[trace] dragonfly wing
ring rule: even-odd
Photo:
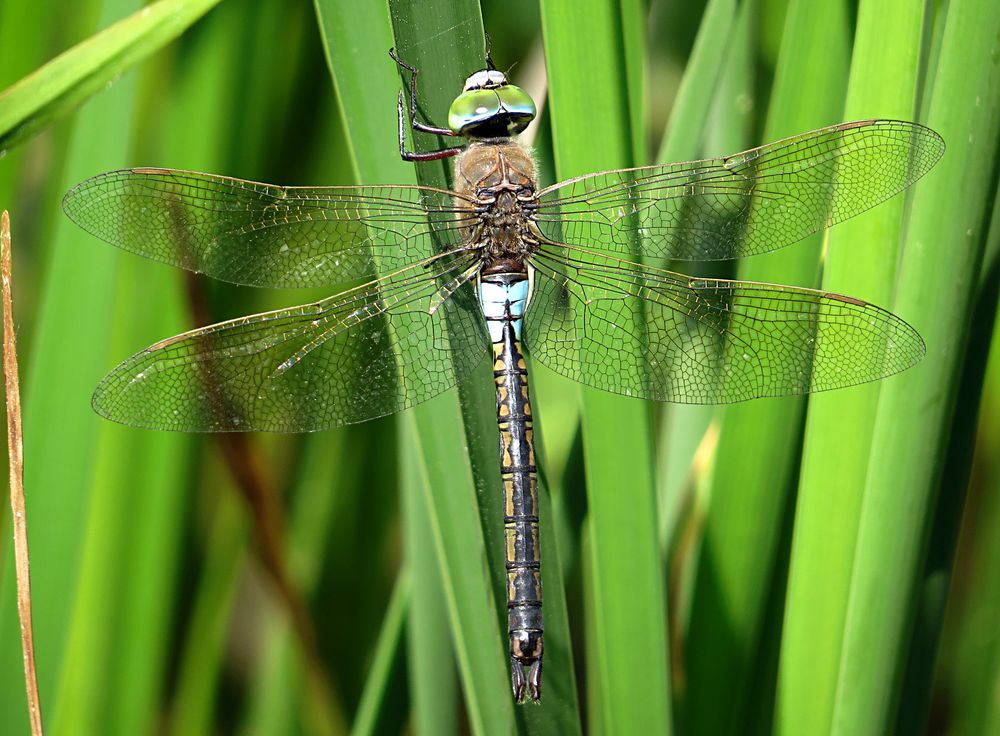
[[[544,247],[530,258],[534,269],[533,291],[525,317],[525,343],[532,357],[556,372],[605,391],[654,400],[698,404],[732,403],[755,398],[793,395],[844,387],[878,379],[909,368],[923,356],[925,346],[917,332],[897,316],[876,306],[838,294],[770,284],[689,277],[612,258],[588,254],[585,260],[568,255],[573,250]]]
[[[714,260],[738,258],[782,248],[822,229],[859,214],[902,191],[930,169],[944,153],[944,142],[937,133],[918,124],[898,121],[872,120],[840,124],[806,133],[728,157],[591,174],[556,184],[540,193],[535,217],[539,228],[550,241],[576,243],[629,258],[638,252],[649,257],[688,260]]]
[[[269,287],[300,287],[323,286],[376,275],[374,269],[387,274],[461,243],[460,221],[470,213],[455,206],[452,192],[423,187],[406,186],[282,187],[203,173],[148,168],[108,172],[82,182],[67,193],[62,204],[68,216],[85,230],[117,247],[168,264],[238,284]]]
[[[423,263],[313,304],[249,316],[198,329],[154,344],[116,367],[99,385],[92,401],[97,412],[117,422],[147,428],[186,431],[316,431],[371,419],[410,407],[449,389],[487,354],[489,342],[468,276],[475,261],[467,255],[448,260],[438,257],[430,271]],[[450,297],[442,301],[438,292],[446,282]]]

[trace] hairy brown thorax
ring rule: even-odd
[[[538,241],[530,221],[528,205],[535,201],[536,183],[536,167],[528,151],[518,143],[510,139],[475,141],[455,160],[454,189],[463,197],[455,197],[458,208],[475,210],[478,216],[474,223],[466,228],[465,236],[470,242],[481,243],[488,261],[507,260],[521,261],[534,250]],[[476,204],[472,206],[466,197],[475,200]]]

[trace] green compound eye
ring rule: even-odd
[[[506,85],[495,90],[500,98],[502,108],[508,113],[511,119],[511,133],[521,132],[536,116],[536,107],[530,96],[521,88],[511,85]]]
[[[449,127],[453,132],[472,137],[495,137],[508,136],[521,132],[536,115],[536,108],[530,96],[520,88],[512,85],[504,85],[495,88],[471,90],[463,93],[453,102],[449,111],[448,121]]]
[[[482,122],[497,115],[500,111],[501,101],[496,89],[482,89],[465,92],[453,101],[449,111],[448,120],[449,128],[457,133],[461,133],[467,128]]]

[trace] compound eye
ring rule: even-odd
[[[500,99],[496,90],[486,90],[480,89],[462,93],[459,97],[454,100],[449,111],[448,119],[449,127],[455,133],[461,133],[469,127],[495,116],[499,113],[501,106]]]
[[[512,135],[521,132],[536,116],[536,107],[530,96],[522,89],[513,85],[507,85],[497,90],[502,109],[509,117],[508,127]]]

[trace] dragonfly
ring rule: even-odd
[[[926,351],[920,335],[896,314],[852,296],[791,286],[685,275],[645,263],[737,259],[779,249],[860,213],[899,193],[932,168],[944,152],[941,136],[916,122],[863,120],[838,124],[720,158],[592,173],[540,188],[534,159],[517,137],[537,114],[531,97],[494,66],[488,50],[485,67],[470,75],[449,109],[445,128],[419,118],[415,69],[390,52],[409,79],[409,107],[402,89],[397,100],[399,152],[409,162],[454,158],[453,190],[419,186],[278,186],[205,173],[159,168],[133,168],[100,174],[77,185],[64,198],[64,212],[86,231],[126,251],[229,282],[258,287],[341,286],[344,290],[320,301],[208,325],[155,343],[115,367],[96,387],[92,407],[109,420],[144,428],[200,432],[325,430],[399,412],[437,396],[468,377],[489,355],[495,383],[503,504],[512,697],[519,703],[541,697],[543,632],[537,474],[526,356],[571,379],[616,394],[664,402],[716,404],[837,389],[883,378],[915,365]],[[406,131],[458,138],[457,145],[427,152],[407,150]]]

